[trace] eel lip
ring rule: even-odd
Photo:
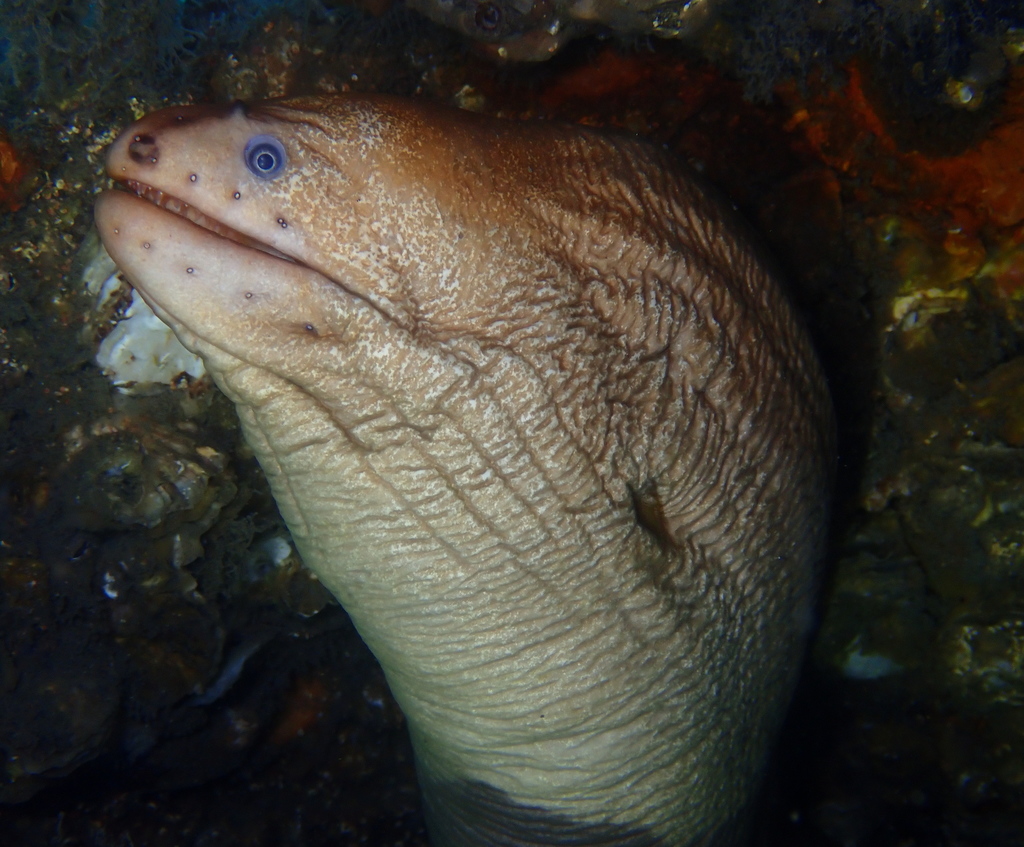
[[[183,200],[135,179],[117,180],[118,185],[122,186],[138,196],[169,212],[185,218],[193,223],[222,237],[249,248],[256,249],[273,256],[294,263],[293,258],[216,220],[205,214]]]

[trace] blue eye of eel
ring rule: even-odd
[[[244,156],[246,165],[250,172],[261,179],[272,179],[281,174],[287,162],[287,156],[283,145],[276,137],[269,135],[257,135],[250,139],[245,147]]]

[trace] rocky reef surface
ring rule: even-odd
[[[164,371],[122,372],[97,354],[131,335],[133,296],[98,247],[90,222],[106,144],[132,118],[170,102],[261,98],[308,91],[375,90],[422,96],[508,117],[558,118],[642,133],[689,160],[733,199],[775,253],[825,359],[841,424],[841,482],[817,635],[763,803],[760,843],[786,845],[1017,845],[1024,822],[1024,233],[1024,32],[994,3],[980,20],[955,17],[944,3],[914,49],[881,49],[863,3],[849,17],[862,28],[842,40],[810,13],[763,25],[726,2],[693,38],[627,42],[581,31],[547,63],[496,63],[453,31],[387,4],[234,12],[203,3],[154,4],[114,25],[60,4],[13,2],[0,13],[0,693],[0,844],[426,844],[404,726],[378,670],[339,608],[301,566],[227,403],[200,373],[147,345],[147,355],[171,364]],[[165,40],[162,63],[142,62],[158,34]]]

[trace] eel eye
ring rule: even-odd
[[[265,179],[271,179],[277,176],[283,171],[287,159],[284,147],[278,139],[269,135],[259,135],[249,139],[244,152],[244,158],[249,171],[256,176]]]
[[[477,7],[474,19],[477,26],[482,30],[486,32],[492,32],[498,29],[502,21],[502,12],[500,8],[497,4],[490,2],[482,2]]]

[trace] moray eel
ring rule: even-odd
[[[98,200],[95,218],[104,244],[147,302],[206,366],[231,400],[305,562],[338,598],[379,660],[409,725],[431,838],[435,845],[723,845],[743,842],[753,798],[801,662],[827,517],[833,448],[830,401],[808,340],[770,273],[732,215],[667,154],[636,140],[553,123],[509,122],[393,97],[308,97],[248,106],[181,106],[156,112],[127,129],[109,149],[108,172],[131,191],[107,191]]]

